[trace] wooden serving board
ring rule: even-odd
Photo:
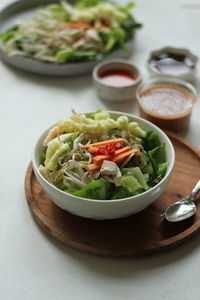
[[[34,174],[31,164],[28,167],[25,179],[25,193],[28,204],[32,214],[37,223],[50,235],[64,244],[89,253],[117,257],[128,257],[153,253],[175,246],[188,239],[196,232],[200,229],[200,197],[197,198],[197,211],[196,215],[187,220],[176,223],[170,223],[160,216],[169,205],[190,193],[192,188],[200,177],[200,153],[190,145],[179,137],[173,134],[168,134],[175,148],[176,156],[176,161],[172,176],[167,187],[161,196],[152,204],[148,208],[141,212],[126,218],[112,220],[98,221],[84,218],[73,215],[57,207],[47,195],[43,191]]]

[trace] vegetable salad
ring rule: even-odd
[[[91,114],[78,114],[74,112],[70,118],[62,118],[54,127],[50,129],[43,143],[44,150],[41,156],[41,163],[39,167],[40,172],[47,180],[58,188],[67,193],[80,197],[99,200],[109,200],[125,198],[142,193],[155,185],[165,176],[168,164],[166,161],[165,144],[161,142],[159,136],[153,131],[145,131],[135,122],[130,121],[126,115],[122,115],[115,119],[112,118],[109,113],[101,110]]]
[[[126,52],[126,42],[134,36],[135,30],[142,26],[137,23],[131,13],[134,3],[132,2],[125,6],[120,6],[110,2],[98,0],[80,0],[73,6],[65,1],[61,1],[60,4],[51,4],[38,9],[38,16],[33,18],[24,20],[4,33],[0,34],[0,47],[8,56],[20,56],[45,62],[56,63],[60,64],[74,62],[92,61],[101,59],[106,55],[119,48],[123,48]]]

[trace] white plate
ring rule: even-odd
[[[72,63],[64,64],[60,65],[51,63],[47,63],[29,59],[21,57],[8,57],[0,48],[0,59],[6,63],[16,68],[29,72],[42,75],[53,76],[72,76],[86,74],[91,72],[94,67],[100,60],[96,61],[77,63]],[[5,7],[0,13],[0,31],[1,33],[7,30],[13,26],[13,25],[17,24],[19,20],[23,19],[27,19],[36,15],[37,13],[37,8],[41,6],[47,5],[51,3],[59,3],[59,0],[18,0]],[[125,58],[129,56],[131,52],[133,43],[131,41],[127,43],[128,52],[126,52],[120,49],[105,57],[104,59],[117,58]]]

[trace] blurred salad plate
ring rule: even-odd
[[[32,1],[20,0],[10,4],[0,12],[0,58],[6,63],[22,70],[34,73],[51,76],[68,76],[85,74],[90,72],[97,63],[105,58],[124,58],[131,54],[132,47],[132,43],[135,32],[142,25],[136,22],[132,14],[133,2],[128,3],[125,7],[107,1],[95,0],[64,1],[52,0],[34,0]]]

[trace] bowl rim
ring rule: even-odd
[[[132,63],[129,62],[124,59],[107,59],[103,61],[98,63],[94,68],[92,74],[93,80],[95,81],[100,85],[104,87],[115,89],[117,90],[127,88],[134,87],[138,85],[138,83],[140,83],[142,79],[141,73],[138,67]],[[137,76],[136,80],[133,81],[133,83],[128,84],[121,86],[116,86],[108,85],[103,82],[100,79],[98,75],[98,71],[104,66],[111,64],[115,64],[113,63],[120,63],[131,67],[135,69],[136,70]],[[112,69],[111,67],[110,69]],[[123,67],[122,68],[123,70]]]
[[[124,198],[118,199],[102,200],[85,198],[72,195],[59,189],[47,180],[45,178],[40,172],[38,168],[37,164],[35,160],[36,152],[36,150],[44,134],[52,128],[55,124],[52,125],[44,131],[42,133],[36,141],[32,155],[32,163],[34,171],[45,182],[49,188],[54,190],[66,197],[70,196],[71,197],[75,199],[80,199],[88,202],[109,204],[110,203],[117,203],[123,201],[127,201],[136,199],[146,195],[155,190],[168,178],[172,171],[174,166],[175,160],[175,151],[173,146],[169,138],[164,131],[154,124],[138,116],[133,115],[128,113],[116,111],[106,111],[111,114],[121,115],[125,115],[131,118],[135,118],[136,123],[137,121],[145,123],[145,125],[149,125],[159,132],[159,135],[164,136],[171,150],[172,157],[165,175],[159,183],[153,187],[146,191],[140,194]],[[86,113],[81,113],[84,114],[89,114],[92,112],[84,112]]]

